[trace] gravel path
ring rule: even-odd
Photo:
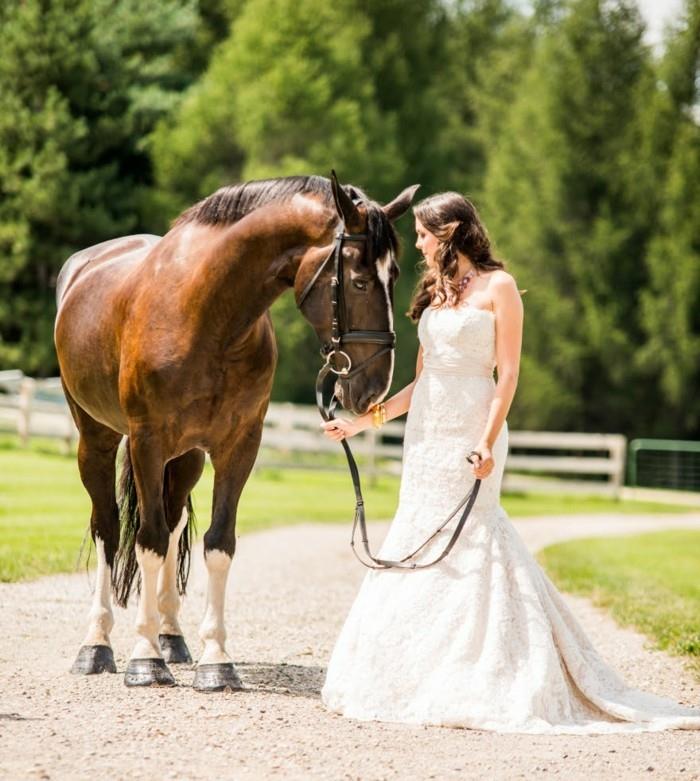
[[[90,588],[86,574],[54,577],[30,583],[0,585],[0,779],[363,779],[525,779],[557,776],[567,779],[700,779],[700,732],[678,731],[632,735],[557,736],[503,735],[479,731],[355,722],[326,712],[318,698],[326,660],[364,572],[351,556],[346,526],[301,525],[241,537],[233,569],[227,613],[231,652],[248,691],[204,696],[189,688],[192,670],[172,667],[182,687],[162,690],[126,690],[119,675],[72,677],[68,672],[85,630]],[[631,684],[695,705],[700,704],[700,688],[679,659],[647,648],[643,636],[618,628],[608,616],[583,598],[565,597],[601,652]],[[685,527],[700,528],[700,515],[612,516],[531,519],[514,522],[532,550],[554,541],[574,537]],[[183,613],[183,625],[193,652],[205,591],[199,551]],[[133,610],[117,610],[113,644],[119,670],[123,671],[133,640]],[[387,524],[374,524],[371,534],[377,548]]]

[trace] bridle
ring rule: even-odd
[[[360,372],[373,360],[390,351],[395,349],[396,336],[394,331],[358,330],[348,328],[345,303],[342,249],[345,241],[361,241],[367,243],[369,238],[368,233],[350,234],[346,232],[343,221],[335,235],[334,248],[321,264],[301,293],[297,305],[299,309],[332,258],[333,262],[333,275],[331,279],[331,338],[321,346],[321,356],[325,362],[318,374],[315,385],[316,404],[324,421],[334,420],[338,400],[335,394],[336,377],[348,379]],[[398,560],[379,559],[370,552],[363,498],[358,467],[345,437],[340,440],[345,452],[354,487],[356,504],[350,545],[357,559],[366,567],[373,569],[424,569],[436,564],[447,556],[459,537],[478,495],[481,480],[477,478],[472,488],[448,517],[429,538],[411,553]],[[449,541],[440,555],[430,562],[421,564],[409,561],[434,539],[461,509],[462,513]],[[351,358],[342,348],[348,342],[371,343],[381,345],[380,349],[353,368]],[[356,531],[359,524],[364,552],[372,563],[368,563],[359,555],[355,546]],[[467,458],[470,463],[476,452],[472,451]],[[337,362],[340,358],[340,369]]]
[[[331,338],[321,348],[321,356],[325,361],[324,369],[348,380],[361,371],[373,360],[394,349],[396,341],[395,331],[357,330],[348,328],[343,281],[344,273],[342,250],[345,241],[359,241],[367,243],[369,238],[368,233],[352,234],[346,233],[344,223],[342,223],[335,237],[334,249],[321,264],[305,287],[301,294],[297,305],[300,309],[307,296],[330,261],[333,260],[333,275],[331,281]],[[342,348],[347,342],[358,342],[384,345],[367,359],[353,368],[350,356]]]

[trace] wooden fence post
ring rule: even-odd
[[[68,427],[66,436],[63,440],[63,453],[66,455],[71,455],[73,444],[76,438],[77,433],[77,429],[70,410],[70,407],[66,406],[67,425]]]
[[[613,495],[618,499],[621,497],[625,474],[627,441],[624,436],[615,435],[611,435],[610,455],[614,463],[617,468],[615,472],[611,474],[611,482],[613,486]]]
[[[31,377],[25,377],[22,381],[19,392],[18,407],[19,412],[17,426],[21,444],[24,448],[28,446],[30,433],[31,409],[34,396],[36,383]]]

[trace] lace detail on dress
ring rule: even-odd
[[[330,658],[322,699],[328,709],[358,719],[477,728],[505,732],[554,733],[630,732],[676,728],[700,729],[700,711],[629,687],[599,655],[551,581],[525,546],[500,504],[500,489],[508,445],[508,427],[505,423],[492,449],[496,467],[485,480],[462,536],[447,558],[431,569],[412,571],[368,571]],[[495,318],[492,312],[463,305],[454,309],[425,309],[417,330],[424,352],[424,368],[414,388],[405,431],[402,475],[397,512],[379,552],[382,557],[399,558],[422,543],[455,507],[473,480],[465,457],[482,435],[494,391]],[[442,549],[456,519],[419,556],[426,562]]]

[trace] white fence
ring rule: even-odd
[[[518,431],[509,431],[509,452],[505,467],[504,487],[509,490],[569,491],[579,493],[596,493],[618,496],[622,488],[625,470],[626,436],[611,434]],[[301,453],[338,452],[338,444],[323,436],[319,437],[319,413],[314,407],[278,403],[270,405],[266,419],[262,445],[280,452]],[[365,468],[369,474],[386,472],[400,474],[404,422],[390,421],[378,431],[371,429],[352,438],[353,454],[367,458]]]
[[[622,435],[585,433],[510,431],[504,486],[505,490],[544,491],[621,495],[625,471],[626,438]],[[315,407],[285,403],[271,403],[266,416],[261,449],[256,467],[285,466],[320,469],[346,469],[345,460],[339,445],[321,434],[319,414]],[[16,431],[25,445],[31,436],[60,438],[66,449],[70,449],[77,438],[77,433],[57,378],[34,380],[17,371],[0,372],[0,429]],[[365,474],[371,479],[380,474],[400,474],[404,425],[403,421],[390,421],[378,431],[372,429],[352,438],[352,447]]]
[[[532,431],[509,431],[509,451],[503,485],[506,490],[553,490],[577,493],[596,493],[620,497],[624,482],[627,439],[624,435],[591,433]],[[594,479],[583,480],[583,476]]]
[[[1,371],[0,376],[0,429],[16,431],[25,447],[32,435],[59,439],[63,441],[65,451],[69,450],[77,439],[77,431],[64,396],[59,378],[53,378],[37,380],[24,376],[21,371]]]

